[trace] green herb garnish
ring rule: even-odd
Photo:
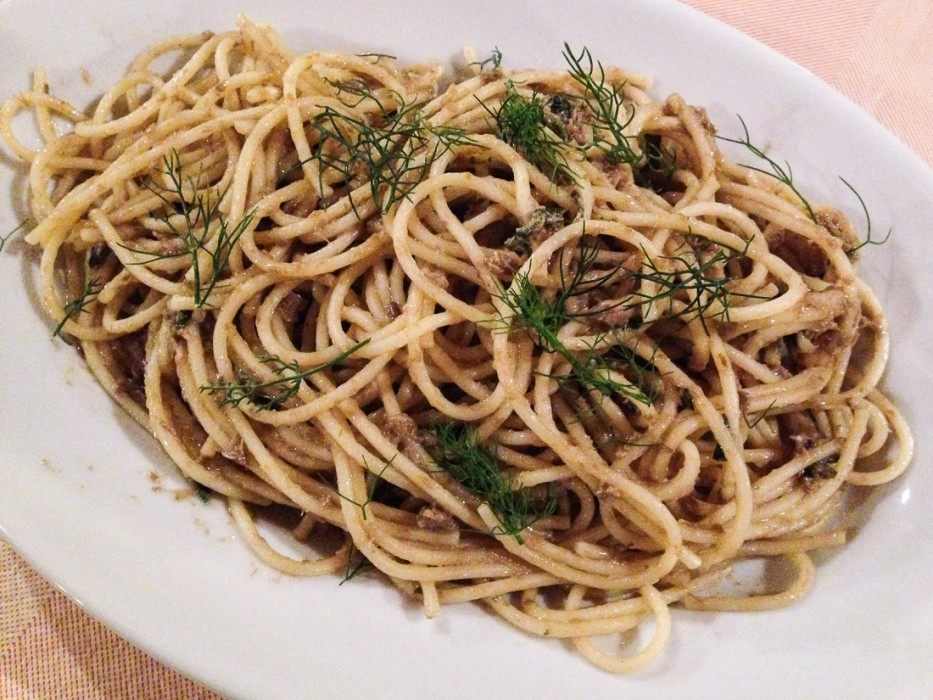
[[[566,144],[558,134],[563,132],[563,127],[548,114],[543,97],[535,91],[528,96],[519,93],[514,84],[509,80],[505,97],[497,109],[493,109],[480,99],[476,98],[495,121],[495,126],[499,137],[514,148],[552,180],[576,181],[565,154]]]
[[[749,422],[748,417],[743,413],[743,417],[749,429],[750,430],[754,429],[761,421],[767,417],[770,411],[776,403],[777,399],[774,399],[753,421]]]
[[[17,226],[4,236],[0,236],[0,252],[2,252],[8,240],[12,239],[18,232],[26,228],[31,223],[29,219],[27,219],[20,222]]]
[[[501,65],[503,55],[501,51],[498,47],[494,47],[489,57],[481,61],[474,61],[467,64],[470,66],[478,66],[481,71],[485,70],[487,66],[491,66],[494,69],[498,69]]]
[[[612,361],[612,357],[599,353],[599,346],[609,334],[603,334],[591,343],[581,357],[560,354],[571,364],[571,374],[554,377],[561,383],[571,382],[584,390],[595,390],[607,397],[618,394],[629,400],[652,406],[657,394],[652,387],[643,386],[641,382],[619,381],[613,375],[618,373],[619,362]],[[627,364],[628,358],[624,358]]]
[[[337,585],[340,586],[351,580],[361,572],[366,566],[372,566],[368,559],[363,555],[359,551],[351,541],[350,550],[348,554],[347,563],[344,575]],[[353,561],[356,557],[356,562]]]
[[[440,468],[447,472],[468,491],[489,505],[501,524],[493,533],[513,536],[519,543],[523,543],[521,532],[539,520],[556,513],[557,501],[551,496],[542,503],[526,490],[513,488],[512,480],[502,470],[492,451],[479,442],[472,427],[462,423],[443,423],[433,426],[432,432],[437,441],[432,455]]]
[[[546,295],[533,284],[527,272],[520,273],[509,289],[503,290],[498,296],[510,311],[509,316],[499,315],[498,324],[511,331],[522,329],[529,331],[534,342],[544,352],[557,353],[569,363],[571,370],[570,378],[585,390],[595,389],[606,396],[618,394],[628,399],[650,405],[652,400],[642,388],[628,381],[621,382],[615,378],[612,365],[599,351],[607,335],[599,336],[581,356],[570,351],[559,338],[559,331],[566,323],[609,311],[613,307],[592,311],[572,312],[568,307],[569,299],[597,290],[608,283],[621,272],[621,266],[595,276],[590,274],[597,260],[599,249],[598,245],[588,245],[584,239],[580,247],[579,258],[574,273],[568,278],[565,272],[562,251],[559,263],[562,287],[554,297]],[[567,377],[554,377],[567,382]]]
[[[870,214],[863,198],[857,190],[844,178],[840,176],[838,177],[856,197],[863,212],[866,220],[866,238],[862,242],[855,246],[845,250],[846,254],[851,256],[867,245],[874,245],[879,246],[887,243],[893,233],[893,227],[889,228],[887,233],[883,239],[878,240],[872,239],[872,222]]]
[[[103,285],[93,278],[86,271],[86,276],[83,288],[79,295],[64,305],[64,315],[53,331],[52,337],[61,337],[64,325],[70,320],[85,312],[88,306],[93,302],[103,286]]]
[[[367,491],[367,498],[361,503],[346,495],[337,490],[337,496],[360,508],[363,519],[367,519],[367,506],[373,501],[377,488],[380,483],[385,472],[394,461],[395,457],[385,462],[382,468],[378,473],[371,475],[370,482]]]
[[[731,279],[724,273],[719,275],[718,268],[725,267],[730,261],[743,257],[751,241],[747,241],[744,251],[735,251],[720,247],[704,261],[695,248],[692,255],[661,256],[660,259],[675,262],[676,269],[664,270],[644,251],[644,267],[648,270],[631,273],[637,280],[652,282],[658,286],[658,291],[650,294],[636,290],[632,294],[641,300],[636,305],[651,309],[653,305],[666,300],[668,304],[668,317],[678,317],[686,319],[699,318],[704,329],[708,332],[707,321],[713,319],[729,320],[729,312],[733,297],[756,299],[771,299],[771,296],[734,292],[727,287]],[[674,313],[673,304],[684,292],[688,298],[683,308]],[[710,309],[718,304],[720,308],[714,313],[710,313]]]
[[[171,183],[170,188],[148,182],[145,187],[162,201],[167,211],[156,217],[174,233],[181,245],[181,249],[176,252],[161,254],[122,245],[126,249],[138,254],[149,256],[147,260],[131,264],[145,264],[164,259],[190,256],[193,279],[194,307],[201,308],[207,304],[211,294],[218,285],[225,270],[234,247],[254,218],[255,209],[247,213],[233,227],[220,211],[220,206],[229,188],[214,196],[209,192],[204,193],[198,192],[195,178],[183,176],[180,155],[175,149],[163,159],[163,173]],[[202,269],[199,256],[202,251],[210,257],[209,270]],[[176,226],[172,219],[174,214],[181,214],[184,220],[183,227]]]
[[[356,107],[369,99],[377,105],[380,114],[371,122],[367,119],[350,115],[328,106],[311,122],[321,139],[316,151],[309,159],[319,161],[319,187],[323,192],[325,172],[336,172],[345,185],[352,188],[353,184],[368,180],[373,201],[382,212],[387,212],[396,204],[407,197],[428,173],[432,164],[453,147],[474,143],[463,129],[446,125],[439,126],[431,125],[422,114],[423,103],[407,103],[399,94],[391,92],[395,105],[388,105],[364,84],[345,84],[337,86],[341,92],[354,96],[357,100],[349,107]],[[347,195],[355,214],[362,218],[351,195]]]
[[[790,188],[798,198],[804,207],[810,219],[816,221],[815,214],[809,202],[798,189],[794,183],[792,167],[786,159],[783,166],[766,154],[763,150],[752,143],[747,125],[741,115],[737,115],[743,130],[743,136],[739,138],[732,138],[719,135],[715,137],[725,141],[743,146],[757,157],[765,161],[769,165],[770,170],[748,164],[740,163],[741,166],[771,177],[781,182]]]
[[[568,71],[571,77],[580,85],[584,92],[583,98],[592,112],[592,140],[588,147],[597,149],[602,152],[607,161],[613,164],[628,163],[634,167],[642,160],[642,156],[633,148],[629,137],[624,132],[634,118],[635,110],[633,106],[626,103],[622,90],[618,87],[608,82],[604,67],[600,61],[594,61],[589,49],[585,47],[577,55],[566,42],[562,54],[569,67]]]
[[[315,367],[302,371],[297,361],[287,363],[277,357],[264,357],[260,360],[268,365],[280,376],[276,379],[264,382],[260,382],[250,375],[242,373],[235,382],[222,382],[200,386],[200,390],[223,396],[219,405],[239,406],[243,401],[248,401],[260,410],[272,410],[280,408],[290,399],[298,394],[304,379],[339,364],[369,342],[369,338],[354,345],[331,360]]]
[[[370,57],[378,59],[383,58],[391,60],[397,60],[397,56],[392,55],[384,53],[374,52],[367,52],[361,53],[354,54],[358,57],[370,58]]]
[[[748,127],[741,115],[737,115],[743,129],[743,137],[738,139],[716,135],[722,140],[744,146],[756,156],[764,160],[769,164],[770,170],[768,170],[747,164],[740,164],[741,166],[772,177],[787,185],[794,193],[802,203],[810,219],[818,224],[816,214],[808,201],[801,193],[794,183],[792,168],[786,159],[783,166],[765,154],[763,150],[751,143]],[[872,238],[872,226],[871,217],[864,200],[860,193],[844,177],[838,176],[844,185],[854,194],[865,216],[867,232],[866,239],[856,246],[845,250],[846,254],[850,256],[867,245],[882,245],[887,242],[893,232],[893,228],[889,228],[888,232],[883,239],[877,240]]]
[[[640,186],[649,188],[656,192],[662,192],[670,188],[672,184],[671,179],[678,165],[675,151],[663,148],[660,135],[650,134],[642,137],[642,147],[645,157],[643,163],[634,170],[635,183]]]

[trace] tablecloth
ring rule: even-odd
[[[689,0],[690,4],[734,26],[769,45],[804,66],[864,107],[925,159],[933,165],[933,129],[930,125],[933,101],[933,0]],[[34,572],[13,550],[0,541],[0,699],[30,700],[79,697],[83,700],[163,698],[218,699],[216,695],[167,668],[92,619]]]

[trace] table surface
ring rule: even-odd
[[[805,4],[797,0],[687,0],[690,4],[756,38],[799,63],[862,106],[927,161],[933,165],[933,129],[929,129],[929,114],[933,113],[933,4],[930,0],[811,0]],[[22,700],[62,698],[104,699],[180,697],[202,699],[219,697],[149,657],[83,612],[29,567],[10,547],[0,541],[0,698]]]

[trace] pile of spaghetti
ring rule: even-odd
[[[244,540],[264,563],[295,576],[377,571],[434,616],[444,604],[477,601],[526,633],[566,639],[591,662],[608,671],[636,671],[658,654],[670,636],[670,605],[697,610],[760,610],[793,602],[810,588],[815,570],[809,552],[844,543],[846,490],[889,482],[904,471],[913,452],[910,431],[878,386],[888,355],[886,320],[873,293],[855,272],[861,236],[839,211],[808,203],[784,168],[743,137],[751,166],[730,163],[705,112],[674,95],[659,103],[647,95],[648,81],[565,46],[566,71],[504,70],[499,51],[447,78],[436,65],[401,67],[392,56],[289,52],[272,29],[242,20],[235,32],[173,38],[142,53],[87,114],[50,95],[44,74],[0,110],[0,134],[13,153],[27,163],[32,222],[25,240],[41,249],[41,297],[59,336],[76,344],[106,392],[155,436],[186,478],[224,498]],[[786,557],[798,574],[783,591],[736,596],[714,591],[719,580],[740,559]],[[254,518],[291,512],[295,537],[326,549],[302,561],[275,550],[261,535]],[[653,618],[650,640],[637,650],[608,651],[595,637],[631,631]],[[13,119],[24,109],[33,111],[45,146],[34,151],[13,133]],[[52,117],[73,121],[72,131],[60,136]],[[177,68],[164,76],[154,66],[174,58]]]

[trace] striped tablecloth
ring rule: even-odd
[[[739,0],[688,0],[692,5],[752,35],[806,67],[864,107],[929,162],[933,164],[933,132],[929,121],[933,106],[933,1],[927,0]],[[0,700],[31,700],[78,697],[84,700],[160,698],[218,698],[214,694],[170,670],[90,618],[47,583],[6,545],[0,542]]]

